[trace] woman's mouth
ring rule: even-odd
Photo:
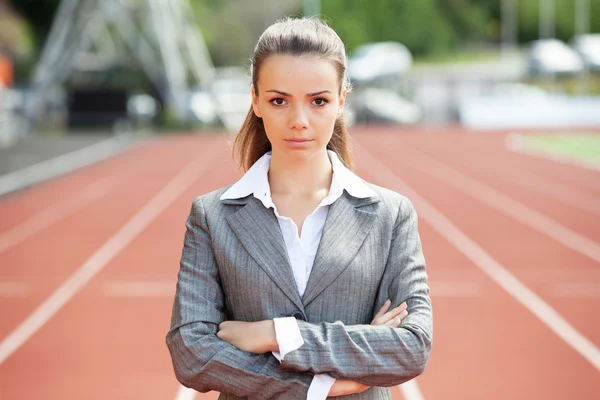
[[[292,138],[288,139],[284,139],[290,147],[295,148],[302,148],[306,147],[313,141],[312,139],[304,138]]]

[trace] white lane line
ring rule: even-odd
[[[600,298],[600,284],[588,283],[561,283],[554,286],[552,291],[559,297],[570,298]]]
[[[128,135],[122,135],[107,139],[95,144],[33,165],[17,171],[0,176],[0,196],[40,182],[89,165],[124,151],[125,148],[134,143]]]
[[[176,282],[169,281],[167,282],[110,282],[105,284],[102,291],[106,296],[113,297],[166,297],[170,298],[174,297],[176,286]]]
[[[30,285],[20,282],[0,282],[0,298],[21,298],[25,297],[29,294],[30,290]]]
[[[515,132],[508,135],[505,140],[505,146],[511,151],[537,157],[546,159],[557,162],[591,170],[600,171],[600,165],[596,162],[582,160],[553,152],[548,150],[529,148],[523,144],[525,140],[523,135]]]
[[[32,216],[20,224],[9,230],[0,234],[0,253],[22,242],[56,222],[79,210],[96,199],[101,197],[117,186],[118,180],[110,178],[104,178],[90,185],[77,195],[67,197],[62,201],[55,203],[44,210]]]
[[[152,199],[82,265],[23,322],[0,343],[0,365],[21,346],[57,312],[88,282],[136,237],[161,213],[174,201],[187,190],[221,153],[214,151],[210,151],[197,157],[192,161],[180,172]]]
[[[538,175],[524,171],[520,171],[515,174],[498,174],[490,171],[496,179],[533,190],[549,197],[552,197],[563,203],[581,210],[595,214],[600,216],[600,198],[589,195],[576,189],[542,177]]]
[[[569,248],[586,256],[595,261],[600,263],[600,245],[593,241],[544,215],[467,176],[421,152],[411,148],[404,158],[411,160],[411,165],[423,172],[473,197],[524,224],[550,237]]]
[[[195,390],[185,387],[181,385],[178,390],[176,395],[176,399],[174,400],[194,400],[196,397],[197,393]]]
[[[405,399],[406,400],[424,400],[424,398],[415,379],[411,379],[413,380],[408,381],[401,385],[399,385],[400,390]]]
[[[430,291],[431,297],[477,297],[482,295],[482,291],[479,285],[473,283],[463,282],[449,282],[429,281]]]
[[[392,171],[368,152],[364,147],[355,142],[355,147],[360,149],[364,156],[362,161],[371,166],[374,171],[371,175],[381,182],[405,195],[412,201],[419,213],[420,217],[426,221],[458,250],[468,258],[489,277],[533,314],[568,345],[585,359],[595,368],[600,371],[600,349],[570,324],[556,311],[540,297],[521,282],[503,266],[464,233],[430,203],[418,194]]]

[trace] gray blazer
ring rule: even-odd
[[[192,205],[185,236],[170,329],[166,338],[177,379],[185,386],[203,392],[214,390],[222,393],[219,399],[305,399],[314,374],[327,373],[335,378],[353,380],[373,387],[364,392],[343,397],[349,399],[391,399],[390,387],[407,381],[422,373],[429,358],[432,340],[432,311],[424,259],[417,227],[417,215],[409,200],[395,192],[368,184],[379,196],[365,199],[354,198],[346,192],[330,206],[322,237],[304,296],[299,296],[283,238],[275,214],[253,196],[232,200],[218,200],[227,187],[196,198]],[[287,355],[281,364],[272,354],[254,354],[242,351],[216,337],[218,326],[223,320],[256,321],[287,316],[296,317],[305,345]],[[407,300],[409,314],[398,328],[370,325],[375,313],[389,297],[394,307]]]

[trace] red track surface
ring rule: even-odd
[[[464,190],[467,177],[560,224],[560,230],[569,230],[600,246],[600,173],[506,151],[503,133],[465,132],[454,128],[435,131],[421,128],[415,131],[371,128],[355,131],[358,174],[369,181],[409,195],[421,217],[420,229],[431,282],[434,311],[434,348],[427,371],[416,380],[423,399],[594,399],[600,392],[600,370],[481,269],[471,257],[440,232],[440,221],[428,210],[430,204],[479,247],[552,308],[597,351],[600,344],[600,263],[518,218],[514,209],[492,207],[488,201]],[[0,339],[3,343],[52,294],[198,155],[202,167],[190,185],[60,308],[0,364],[0,399],[175,399],[179,389],[164,340],[168,327],[186,217],[193,197],[233,182],[239,176],[231,162],[227,142],[222,136],[172,136],[147,143],[110,160],[0,199]],[[135,297],[119,289],[130,283],[143,283],[146,291]],[[420,397],[395,389],[394,399],[416,399]],[[215,399],[214,394],[197,394],[196,399]]]

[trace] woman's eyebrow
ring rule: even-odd
[[[267,93],[271,92],[280,94],[280,95],[289,97],[293,97],[291,94],[281,91],[274,89],[270,89],[272,90],[266,90]],[[305,96],[309,97],[313,97],[324,93],[331,93],[331,91],[327,90],[322,90],[317,92],[311,93],[309,93]]]
[[[264,91],[268,93],[270,92],[277,93],[283,96],[286,96],[291,97],[292,95],[285,92],[273,89],[269,90]]]
[[[307,94],[308,97],[311,97],[319,95],[325,93],[331,93],[331,91],[327,90],[323,90],[316,92]]]

